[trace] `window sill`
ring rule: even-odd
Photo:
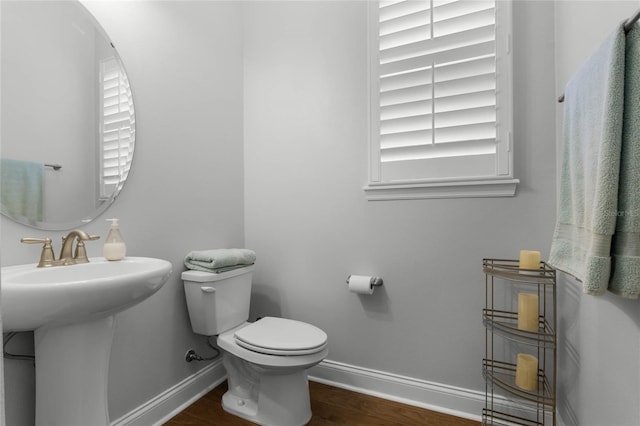
[[[496,179],[494,180],[441,181],[437,182],[385,183],[371,183],[363,188],[367,199],[371,201],[404,200],[446,198],[476,198],[499,197],[511,197],[515,195],[518,179]]]

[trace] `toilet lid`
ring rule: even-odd
[[[302,322],[288,319],[271,317],[265,317],[235,332],[234,336],[237,344],[247,349],[257,352],[275,355],[303,355],[317,353],[327,346],[327,336],[325,332],[315,326]]]

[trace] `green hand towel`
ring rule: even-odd
[[[565,88],[563,154],[561,171],[558,215],[548,262],[555,267],[571,274],[582,281],[584,293],[600,295],[606,291],[609,282],[611,263],[611,240],[616,226],[623,113],[625,45],[625,34],[622,22],[608,37],[600,47],[579,69]]]
[[[189,269],[218,273],[247,266],[255,263],[256,256],[254,251],[247,249],[211,249],[207,250],[192,251],[184,258],[184,265]]]
[[[44,216],[43,199],[43,189],[44,167],[42,163],[2,158],[0,161],[0,199],[2,208],[2,212],[9,216],[25,218],[32,221],[42,221]]]

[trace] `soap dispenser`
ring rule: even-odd
[[[103,255],[107,260],[116,261],[123,259],[126,253],[126,245],[121,235],[117,217],[112,219],[107,219],[107,221],[111,221],[112,223],[103,248]]]

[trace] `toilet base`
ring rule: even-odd
[[[222,404],[224,410],[252,422],[266,426],[303,426],[311,419],[311,413],[308,381],[306,369],[292,369],[284,370],[266,369],[249,363],[224,352],[223,357],[223,362],[228,374],[229,390],[223,395]]]

